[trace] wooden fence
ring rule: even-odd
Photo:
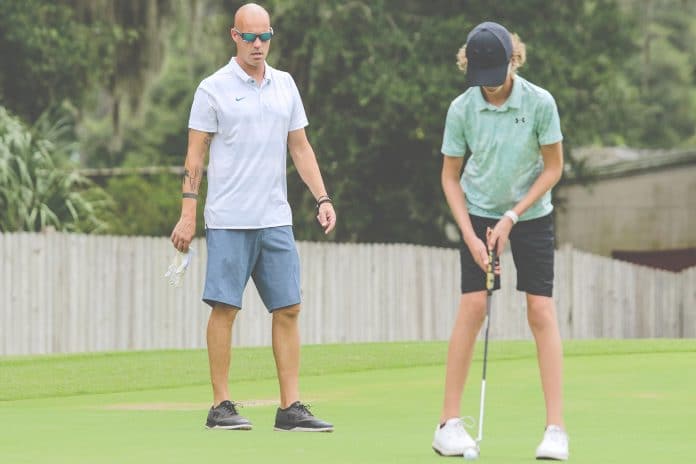
[[[175,253],[166,238],[93,236],[57,233],[0,233],[0,355],[13,355],[117,350],[204,347],[208,307],[200,301],[205,271],[205,243],[197,239],[193,245],[197,252],[180,288],[171,288],[163,275]],[[394,244],[343,244],[299,242],[302,271],[303,310],[300,322],[303,343],[375,342],[405,340],[447,340],[459,299],[459,259],[457,250]],[[642,267],[565,248],[557,251],[555,290],[561,332],[564,338],[696,337],[696,267],[677,274]],[[495,339],[530,339],[523,294],[515,291],[514,266],[509,252],[502,257],[502,290],[495,294],[491,332]],[[252,284],[246,288],[243,308],[233,329],[233,343],[239,346],[270,345],[270,318]]]

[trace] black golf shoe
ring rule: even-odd
[[[211,407],[207,417],[206,426],[209,429],[245,430],[252,430],[252,423],[246,418],[238,414],[236,407],[237,405],[229,400],[225,400],[216,407]]]
[[[303,404],[299,401],[296,401],[287,408],[283,409],[278,408],[276,415],[274,430],[281,431],[306,432],[331,432],[334,430],[333,425],[317,418],[309,411],[309,406]]]

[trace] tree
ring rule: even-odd
[[[211,1],[168,0],[158,2],[155,10],[161,14],[153,19],[151,8],[139,13],[137,8],[130,9],[120,8],[118,23],[130,27],[137,39],[124,45],[113,67],[113,79],[120,83],[113,89],[99,92],[105,103],[94,105],[82,121],[80,134],[84,165],[92,167],[123,166],[129,167],[159,165],[183,164],[187,137],[188,116],[195,88],[202,79],[229,60],[231,45],[229,39],[230,14],[221,13],[215,7],[218,3]],[[98,6],[105,1],[110,12],[116,6],[109,0],[79,0],[86,10],[108,17]],[[142,6],[145,2],[133,0],[138,5]],[[201,30],[205,24],[205,33]]]
[[[101,95],[106,101],[112,129],[109,153],[118,152],[123,141],[122,121],[125,117],[138,113],[141,107],[140,102],[148,86],[157,75],[163,60],[164,42],[168,32],[166,26],[172,11],[172,0],[122,0],[118,1],[106,0],[64,0],[75,12],[76,17],[80,23],[93,27],[102,24],[108,25],[112,32],[111,55],[105,68]]]
[[[627,74],[630,79],[639,89],[639,98],[645,109],[641,114],[641,123],[636,145],[652,147],[665,147],[684,146],[696,140],[696,2],[689,0],[650,0],[642,2],[642,8],[636,9],[626,5],[626,9],[636,20],[638,33],[635,41],[640,50],[631,59]]]
[[[111,230],[114,234],[125,235],[168,236],[177,222],[181,209],[181,178],[166,174],[159,174],[150,176],[143,176],[131,175],[123,177],[114,177],[108,180],[105,189],[113,199],[118,208],[118,215],[110,218]],[[204,233],[203,202],[197,210],[197,232],[199,236]],[[206,190],[206,183],[202,182],[200,192],[201,198],[205,198]]]
[[[293,74],[301,92],[311,124],[307,129],[340,216],[339,227],[332,238],[339,241],[408,242],[436,245],[450,244],[444,230],[452,220],[440,189],[439,176],[441,165],[440,147],[445,115],[450,101],[463,91],[465,77],[455,66],[455,56],[471,26],[493,17],[527,41],[529,61],[520,74],[553,92],[559,106],[568,154],[573,145],[613,143],[634,139],[641,124],[637,89],[624,74],[625,63],[636,49],[631,33],[633,25],[611,0],[574,0],[550,3],[541,0],[469,2],[465,11],[460,3],[448,0],[388,2],[384,0],[343,2],[336,0],[273,0],[268,3],[276,33],[268,62]],[[212,10],[220,12],[209,22],[214,33],[203,34],[188,22],[177,19],[176,34],[171,35],[163,74],[145,94],[144,119],[131,119],[125,130],[125,142],[119,157],[130,166],[165,161],[180,165],[185,147],[186,121],[194,88],[201,79],[225,63],[233,52],[228,35],[231,15],[240,2],[208,3]],[[314,200],[289,164],[289,190],[297,236],[302,239],[318,239],[322,234],[314,219]],[[191,44],[191,35],[199,37]]]
[[[550,91],[557,99],[568,148],[593,142],[611,142],[620,139],[635,118],[634,92],[621,70],[634,48],[628,22],[612,0],[549,2],[541,0],[468,2],[465,10],[459,2],[436,0],[429,2],[348,1],[276,1],[272,4],[278,40],[272,45],[272,59],[295,76],[307,107],[310,124],[308,131],[327,176],[328,189],[334,194],[341,222],[335,236],[337,240],[407,242],[440,245],[449,244],[444,231],[451,219],[440,188],[439,173],[441,166],[440,145],[446,112],[450,101],[463,91],[465,77],[455,66],[455,54],[466,39],[466,32],[480,22],[494,17],[528,43],[528,63],[519,73]],[[321,232],[313,225],[312,198],[297,181],[288,188],[296,210],[295,218],[300,238],[317,238]]]
[[[96,84],[112,56],[114,39],[113,30],[98,21],[90,26],[77,22],[73,10],[64,4],[39,0],[3,1],[0,10],[0,60],[2,64],[0,75],[0,102],[24,119],[32,122],[47,109],[59,105],[65,100],[70,100],[78,107],[83,103],[87,95]]]
[[[465,3],[452,0],[371,0],[269,0],[263,4],[270,10],[275,32],[269,63],[292,74],[298,85],[311,123],[307,130],[339,213],[339,227],[331,239],[342,241],[409,242],[433,245],[450,245],[444,230],[453,224],[440,188],[441,138],[448,105],[464,88],[465,76],[455,66],[455,56],[473,25],[491,19],[501,22],[527,42],[528,61],[519,74],[553,93],[561,116],[567,165],[581,173],[583,166],[572,158],[572,147],[593,144],[601,145],[664,146],[693,143],[696,124],[696,67],[694,3],[687,0],[651,0],[638,9],[634,0],[569,0],[561,2],[542,0],[476,0]],[[233,13],[244,2],[235,0],[58,0],[28,0],[0,10],[0,51],[20,61],[0,73],[0,96],[34,118],[40,110],[66,98],[78,105],[81,161],[88,166],[135,166],[182,163],[186,146],[186,124],[194,89],[203,78],[225,64],[234,51],[228,35]],[[314,200],[289,164],[289,198],[295,213],[296,237],[317,240],[322,234],[314,219]],[[133,221],[143,221],[142,228],[129,223],[127,232],[168,235],[171,227],[152,215],[132,215]],[[121,179],[109,186],[122,201],[131,201],[127,190],[138,191],[134,180]],[[165,183],[151,177],[141,193],[165,190]],[[66,76],[69,68],[72,82],[59,81],[55,88],[43,83],[47,76]],[[44,40],[50,30],[63,31],[67,42]],[[71,56],[65,43],[73,42],[82,56]],[[25,82],[11,82],[18,75],[30,76]],[[83,60],[95,66],[85,71]]]

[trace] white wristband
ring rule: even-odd
[[[513,225],[517,223],[519,219],[518,215],[512,210],[509,210],[505,212],[504,215],[505,216],[509,217],[512,221],[513,223]]]

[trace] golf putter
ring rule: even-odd
[[[487,292],[486,323],[484,341],[484,347],[483,368],[481,390],[478,429],[478,434],[476,441],[479,446],[483,438],[483,429],[486,383],[487,361],[489,332],[491,315],[491,302],[493,290],[495,282],[495,269],[497,258],[494,245],[493,249],[490,249],[488,253],[488,264],[486,272],[486,288]]]

